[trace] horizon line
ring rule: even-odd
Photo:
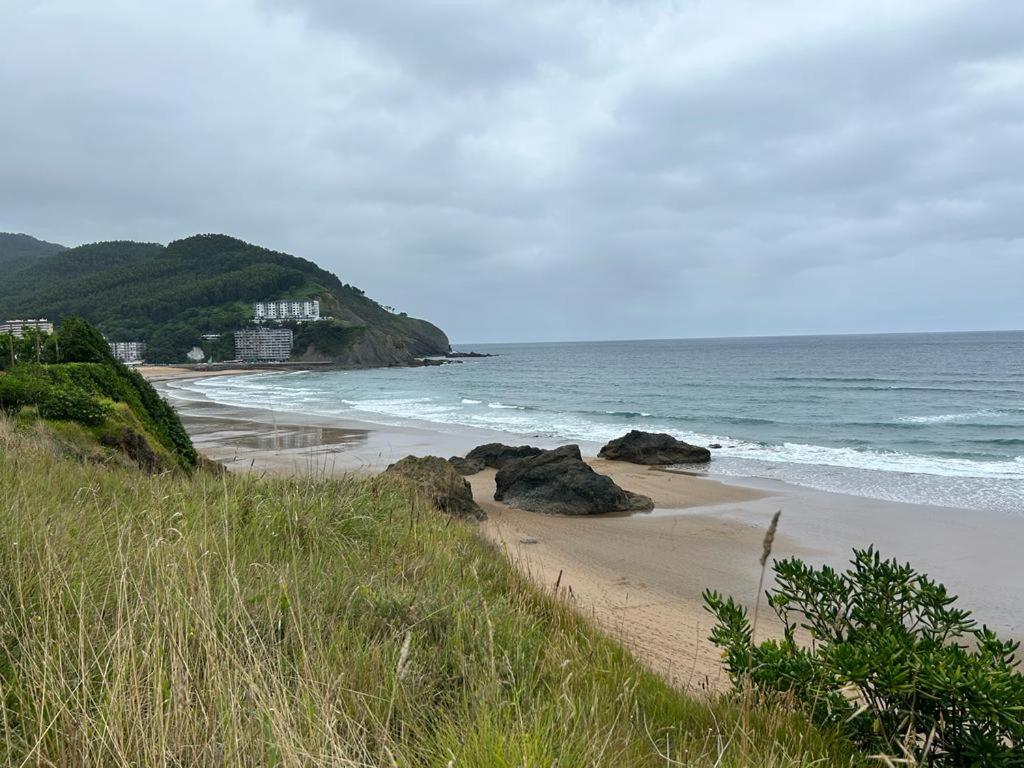
[[[576,344],[599,343],[642,342],[675,341],[706,341],[799,338],[822,338],[872,336],[946,335],[963,334],[979,334],[1024,333],[1024,328],[1008,329],[971,329],[923,331],[850,331],[831,333],[796,333],[678,337],[616,338],[590,339],[565,339],[543,340],[450,342],[454,346],[509,344]]]

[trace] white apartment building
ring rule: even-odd
[[[235,354],[237,359],[248,362],[280,362],[287,361],[290,356],[293,338],[292,330],[285,328],[269,328],[260,327],[240,329],[234,333]]]
[[[12,334],[18,338],[22,338],[26,329],[34,329],[47,334],[53,334],[53,323],[44,318],[36,319],[14,319],[0,322],[0,335],[7,334]]]
[[[111,350],[115,357],[120,361],[126,364],[140,364],[144,361],[146,350],[146,343],[137,341],[123,341],[121,342],[108,342]]]
[[[320,309],[318,300],[306,299],[304,300],[268,300],[253,303],[253,318],[255,322],[279,321],[314,322],[320,320]]]

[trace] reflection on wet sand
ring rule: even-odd
[[[218,460],[229,462],[252,454],[249,452],[290,452],[301,451],[305,455],[340,452],[360,447],[366,443],[369,434],[369,430],[290,424],[267,424],[254,421],[225,419],[212,416],[200,416],[192,415],[184,418],[196,448],[209,455],[215,455]]]
[[[255,450],[280,450],[303,449],[326,446],[337,446],[354,443],[365,442],[367,435],[366,431],[354,431],[332,428],[292,426],[288,425],[269,432],[256,432],[227,438],[226,442]]]

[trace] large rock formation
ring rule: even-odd
[[[543,451],[536,455],[509,461],[496,475],[496,490],[494,498],[517,508],[549,514],[584,515],[626,511],[641,511],[653,508],[653,503],[649,498],[623,490],[609,477],[599,474],[583,461],[578,446],[569,445],[548,451]]]
[[[413,487],[417,492],[425,497],[438,509],[457,517],[485,520],[487,515],[474,501],[469,483],[445,459],[433,456],[421,457],[408,456],[387,467],[384,474],[395,476]]]
[[[485,464],[481,461],[477,459],[471,459],[458,456],[452,456],[447,460],[457,472],[462,475],[472,475],[481,471],[485,468]]]
[[[607,459],[646,465],[667,465],[709,462],[711,457],[710,452],[707,448],[692,445],[663,433],[651,433],[634,430],[622,437],[609,442],[599,451],[599,457]]]
[[[489,443],[474,448],[466,456],[467,460],[481,462],[484,466],[501,469],[510,461],[539,455],[543,453],[542,449],[530,446],[510,446],[499,443]]]

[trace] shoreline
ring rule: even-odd
[[[1024,569],[1019,568],[1019,552],[1024,550],[1024,521],[1000,513],[877,500],[811,489],[778,481],[669,471],[591,458],[587,460],[626,489],[650,496],[657,503],[654,512],[619,516],[555,517],[515,510],[493,500],[493,469],[468,477],[476,499],[490,516],[480,529],[524,572],[546,590],[559,583],[560,593],[674,684],[691,688],[721,688],[725,683],[717,651],[706,639],[712,623],[699,597],[706,587],[731,594],[751,609],[755,600],[762,535],[773,512],[783,510],[772,557],[798,556],[812,564],[846,565],[853,549],[875,545],[883,556],[906,561],[945,584],[977,618],[1005,637],[1024,638]],[[460,455],[489,439],[551,447],[558,443],[475,429],[446,432],[414,426],[393,427],[347,419],[308,416],[170,398],[200,452],[236,471],[256,471],[271,474],[310,473],[329,475],[373,473],[405,455]]]

